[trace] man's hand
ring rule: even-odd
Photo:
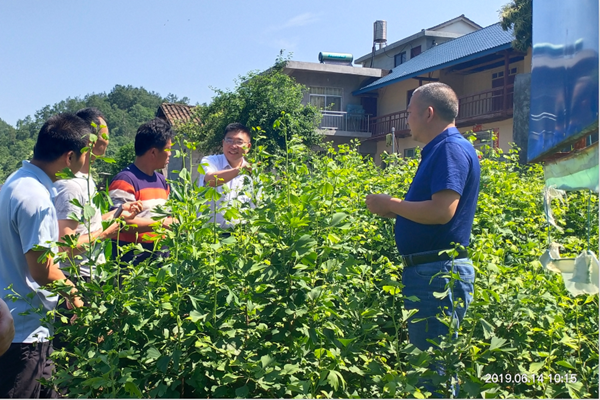
[[[143,210],[143,206],[141,201],[134,201],[136,202],[131,202],[123,203],[122,206],[122,211],[121,215],[125,220],[132,219]]]
[[[366,196],[366,204],[369,211],[373,213],[382,217],[391,218],[396,217],[396,214],[391,211],[390,208],[392,196],[385,194],[370,194]]]
[[[253,172],[252,171],[252,166],[245,160],[243,160],[243,163],[240,169],[240,173],[242,169],[243,170],[247,171],[249,173]]]
[[[168,229],[173,222],[173,217],[167,217],[162,220],[162,225],[163,227]]]
[[[11,344],[15,334],[15,330],[13,318],[8,307],[4,301],[0,298],[0,356],[6,352],[9,348]]]
[[[116,238],[120,228],[119,222],[115,222],[110,225],[103,231],[100,233],[99,238],[103,240]]]
[[[69,293],[69,297],[66,297],[67,304],[67,308],[70,310],[74,308],[74,307],[79,308],[83,307],[85,305],[84,304],[80,297],[76,295],[77,291],[77,290],[74,286]]]

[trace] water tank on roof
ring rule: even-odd
[[[387,21],[383,20],[378,20],[374,22],[374,43],[387,43]]]
[[[318,58],[321,63],[340,63],[352,65],[351,64],[353,60],[353,55],[348,53],[342,53],[324,52],[320,52]]]

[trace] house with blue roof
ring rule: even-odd
[[[452,86],[460,99],[459,114],[456,123],[461,132],[478,131],[481,140],[493,146],[508,150],[513,139],[513,96],[515,75],[531,72],[531,54],[514,50],[511,45],[513,38],[511,31],[504,31],[498,23],[484,28],[473,27],[473,31],[444,42],[436,44],[394,66],[390,73],[352,92],[354,96],[361,97],[371,112],[369,123],[370,137],[363,139],[363,147],[371,149],[367,152],[375,155],[375,161],[380,162],[379,153],[392,151],[411,157],[420,144],[412,139],[407,122],[407,107],[414,89],[429,82],[442,82]],[[387,144],[386,137],[394,129],[396,138],[394,150]],[[373,56],[372,68],[382,68],[377,63],[377,57]],[[364,63],[366,59],[364,55],[356,61]],[[402,46],[391,44],[397,48],[401,50]]]

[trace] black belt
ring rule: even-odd
[[[452,257],[454,250],[450,250],[450,253],[444,252],[440,254],[441,251],[448,251],[446,250],[438,250],[424,253],[416,253],[408,255],[400,256],[403,263],[405,267],[406,267],[439,261],[445,261],[453,259],[468,258],[468,250],[457,250],[458,254],[456,256]]]

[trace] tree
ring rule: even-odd
[[[175,95],[170,93],[164,98],[157,93],[149,91],[141,87],[117,85],[108,94],[104,93],[90,94],[83,97],[68,98],[53,105],[48,105],[37,111],[32,116],[28,116],[18,121],[15,128],[0,119],[0,182],[21,166],[21,161],[30,158],[39,130],[45,121],[52,115],[63,112],[73,112],[85,107],[97,107],[105,115],[110,134],[111,143],[107,151],[107,157],[116,157],[123,162],[131,152],[123,151],[122,156],[117,156],[121,147],[128,145],[133,146],[133,141],[138,127],[154,117],[159,106],[164,102],[188,103],[189,99],[185,97],[180,99]],[[103,162],[99,162],[96,166],[95,171],[114,175],[114,168]]]
[[[527,52],[527,50],[532,44],[532,0],[513,0],[513,1],[503,6],[500,11],[501,23],[502,28],[506,31],[513,28],[513,35],[515,39],[512,43],[513,48],[520,51]]]
[[[239,122],[251,128],[260,129],[266,138],[261,142],[269,153],[286,148],[286,135],[296,134],[300,136],[305,144],[310,146],[319,143],[321,137],[316,131],[321,117],[319,111],[311,105],[303,105],[302,100],[306,88],[284,73],[283,69],[287,60],[278,57],[274,66],[265,72],[251,72],[237,80],[235,89],[231,91],[214,89],[216,94],[209,105],[196,106],[191,121],[178,127],[178,131],[200,142],[200,147],[203,151],[210,152],[218,151],[221,146],[222,134],[228,123]]]

